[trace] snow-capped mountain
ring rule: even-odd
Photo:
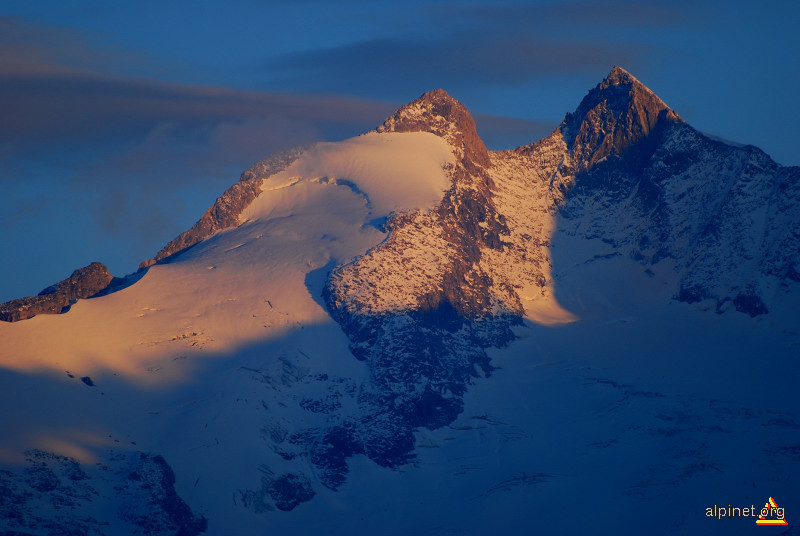
[[[41,295],[4,304],[0,323],[3,438],[0,442],[0,526],[9,534],[306,534],[314,532],[455,533],[566,531],[618,532],[623,525],[664,534],[741,532],[750,520],[705,519],[705,506],[767,499],[800,505],[796,479],[800,446],[800,406],[792,392],[800,365],[800,168],[781,167],[756,147],[726,144],[699,133],[631,74],[616,66],[548,138],[508,151],[487,151],[466,108],[440,89],[401,108],[374,131],[349,140],[305,147],[258,162],[224,193],[202,218],[127,278],[112,280],[100,265],[79,272]],[[82,283],[82,273],[104,273],[103,290]],[[66,296],[66,288],[92,289]]]

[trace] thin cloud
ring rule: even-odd
[[[8,16],[0,16],[0,72],[7,74],[38,74],[51,75],[58,72],[67,73],[76,71],[95,72],[103,72],[117,75],[134,72],[151,74],[160,70],[155,61],[143,54],[118,48],[114,43],[97,35],[91,35],[72,28],[29,21],[23,18]]]
[[[455,93],[476,88],[492,88],[525,85],[541,77],[606,73],[616,63],[637,71],[653,53],[652,45],[631,38],[631,30],[682,25],[686,20],[685,8],[679,3],[675,5],[658,1],[634,2],[630,1],[602,2],[529,3],[525,2],[437,4],[426,7],[427,13],[416,27],[405,28],[400,24],[388,25],[384,36],[266,58],[261,68],[272,82],[288,89],[322,88],[326,90],[358,95],[382,94],[394,97],[407,94],[422,83],[427,87],[444,87]]]
[[[265,67],[276,80],[288,87],[304,88],[323,87],[327,90],[363,94],[378,92],[393,95],[407,93],[419,87],[420,81],[429,87],[493,86],[523,83],[545,75],[566,74],[592,69],[599,65],[625,64],[629,66],[638,64],[640,56],[646,53],[647,47],[607,43],[601,41],[576,43],[542,40],[534,37],[509,35],[476,36],[465,32],[444,41],[420,41],[416,39],[377,39],[330,48],[290,54],[267,62]]]
[[[121,134],[146,131],[163,122],[179,122],[195,124],[247,119],[277,114],[300,121],[319,123],[322,127],[337,124],[355,126],[367,121],[379,120],[392,110],[392,105],[384,102],[330,96],[248,92],[225,88],[202,87],[143,80],[116,78],[92,73],[64,72],[38,73],[34,75],[12,74],[0,71],[0,108],[5,119],[0,125],[0,142],[55,138],[66,134],[88,138],[116,133]]]
[[[356,135],[379,124],[397,106],[387,103],[327,96],[271,94],[123,79],[78,73],[11,77],[0,74],[0,98],[4,120],[0,125],[0,183],[27,181],[46,191],[55,180],[59,189],[75,193],[70,202],[95,218],[99,232],[110,237],[116,233],[135,235],[136,241],[168,240],[197,218],[211,201],[250,164],[275,152],[314,141],[338,139]],[[35,219],[36,207],[30,207],[29,216]]]
[[[124,63],[126,72],[136,54],[124,52],[98,50],[94,41],[76,30],[30,23],[13,17],[0,17],[0,113],[3,117],[0,127],[0,144],[23,144],[39,140],[63,140],[66,135],[74,141],[106,139],[110,136],[136,136],[140,139],[163,123],[178,123],[184,126],[211,128],[219,123],[242,122],[253,118],[281,116],[289,122],[298,121],[305,130],[310,122],[325,136],[378,122],[394,109],[394,105],[381,101],[314,94],[293,94],[274,92],[244,91],[226,87],[198,86],[119,74],[113,67]],[[1,154],[9,153],[8,145],[0,145]]]
[[[686,22],[687,17],[681,1],[664,2],[659,0],[641,1],[631,1],[591,2],[585,1],[544,3],[462,4],[448,6],[447,13],[461,24],[469,23],[508,29],[521,27],[541,29],[547,27],[555,29],[577,25],[594,28],[613,27],[655,27],[672,26]]]

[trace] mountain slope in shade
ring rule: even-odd
[[[619,529],[619,503],[630,505],[625,522],[661,533],[731,533],[745,525],[703,519],[706,505],[797,500],[795,480],[800,416],[793,385],[798,373],[799,169],[779,167],[757,148],[726,145],[698,133],[632,75],[616,66],[547,139],[508,151],[487,151],[466,108],[440,89],[426,94],[389,117],[376,131],[343,142],[318,144],[256,164],[192,228],[165,247],[131,285],[101,297],[77,302],[68,313],[0,324],[3,427],[14,432],[0,439],[1,528],[20,533],[143,533],[147,534],[364,532],[481,533],[500,527],[509,532]],[[551,508],[553,497],[568,497],[581,511],[567,517]],[[150,507],[152,523],[144,527],[142,513]]]

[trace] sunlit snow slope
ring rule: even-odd
[[[137,284],[102,298],[79,301],[66,316],[41,315],[21,323],[0,323],[0,336],[3,341],[0,365],[13,370],[68,370],[81,375],[103,371],[119,373],[145,383],[160,381],[147,371],[182,353],[202,350],[206,353],[228,351],[254,340],[278,336],[284,327],[330,322],[329,316],[308,292],[306,275],[329,264],[343,264],[386,238],[379,225],[392,213],[415,208],[430,209],[439,201],[450,182],[443,168],[454,159],[445,141],[429,133],[371,134],[341,142],[320,144],[310,149],[287,169],[264,180],[262,194],[242,213],[240,227],[219,233],[181,256],[179,262],[154,266]],[[179,379],[182,372],[163,370],[159,378]]]

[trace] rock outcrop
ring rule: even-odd
[[[13,300],[0,305],[0,321],[13,322],[28,319],[38,314],[58,314],[63,312],[78,300],[92,297],[108,287],[114,278],[103,264],[98,262],[94,262],[87,266],[74,271],[70,277],[45,289],[37,295]]]
[[[561,232],[588,239],[602,239],[615,254],[632,258],[647,270],[666,260],[674,265],[671,277],[678,281],[673,297],[681,302],[700,303],[721,312],[732,309],[757,317],[770,311],[771,304],[800,272],[800,253],[797,242],[800,214],[795,208],[800,192],[800,167],[782,167],[756,147],[727,144],[700,133],[685,122],[647,87],[621,68],[615,67],[606,79],[587,94],[574,114],[568,114],[560,128],[550,137],[560,138],[567,145],[561,156],[561,163],[551,178],[550,191]],[[527,155],[541,154],[542,142],[527,149]]]

